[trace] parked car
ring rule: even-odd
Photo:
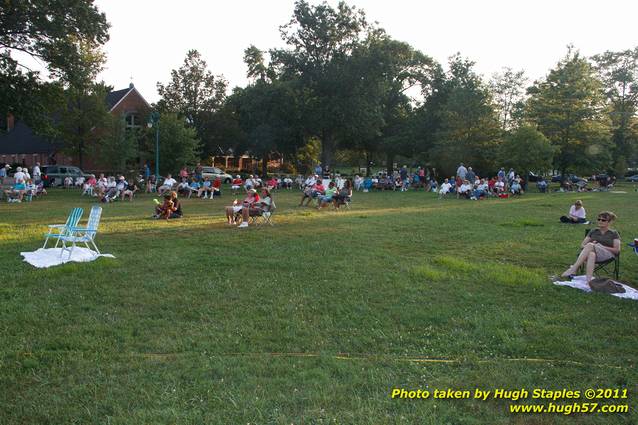
[[[222,180],[223,183],[230,183],[234,177],[226,173],[222,170],[216,167],[204,166],[202,169],[202,176],[207,177],[212,180],[218,177]]]
[[[533,172],[530,171],[528,174],[528,182],[538,182],[541,176],[538,175]]]
[[[638,175],[633,175],[631,176],[626,178],[625,180],[629,182],[638,182]]]
[[[50,165],[41,167],[42,179],[45,187],[49,187],[62,186],[64,183],[64,179],[68,176],[72,177],[74,180],[79,177],[87,177],[88,175],[83,172],[80,168],[74,166],[54,165]]]
[[[572,174],[572,175],[567,176],[567,179],[572,183],[587,182],[587,180],[585,179]],[[556,176],[552,176],[551,181],[552,182],[562,182],[563,178],[561,175],[554,175]]]

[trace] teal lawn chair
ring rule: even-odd
[[[84,243],[89,250],[92,248],[89,245],[90,242],[99,256],[100,252],[96,245],[94,240],[97,233],[102,212],[102,208],[98,206],[93,206],[91,210],[87,225],[86,227],[71,226],[69,235],[60,236],[60,240],[62,243],[62,250],[60,256],[61,258],[65,251],[69,251],[69,259],[71,258],[73,250],[76,246],[77,243]],[[67,247],[67,243],[71,243],[71,247]]]
[[[47,243],[50,238],[56,238],[56,243],[55,245],[56,249],[60,239],[60,237],[70,235],[71,231],[69,230],[73,227],[76,227],[80,220],[83,214],[83,208],[74,208],[69,215],[65,224],[55,225],[49,225],[49,231],[45,235],[46,239],[44,244],[42,248],[46,248]]]

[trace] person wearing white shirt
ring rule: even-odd
[[[33,168],[32,172],[33,174],[33,178],[35,183],[38,184],[41,179],[41,176],[40,163],[38,162],[37,161]]]
[[[292,189],[293,180],[288,176],[287,176],[283,179],[284,187],[287,189]]]
[[[564,223],[577,224],[586,224],[590,223],[586,219],[586,212],[584,208],[581,200],[577,200],[570,208],[568,216],[564,216],[560,217],[560,221]]]
[[[461,196],[463,196],[467,198],[469,198],[472,190],[472,186],[470,185],[468,180],[464,180],[460,187],[458,188],[457,193],[457,198]]]
[[[315,185],[316,184],[316,180],[315,176],[311,175],[305,180],[304,185],[306,187],[310,187]]]
[[[504,189],[505,185],[503,181],[497,181],[496,183],[495,181],[494,187],[497,193],[500,193],[504,191]]]
[[[445,179],[443,183],[441,185],[439,191],[439,198],[445,197],[448,194],[452,187],[452,185],[450,184],[448,179]]]
[[[177,183],[175,179],[172,178],[171,174],[168,174],[166,179],[163,181],[162,186],[158,189],[158,193],[160,196],[164,194],[164,192],[171,191],[173,186]]]
[[[474,200],[478,200],[482,197],[487,197],[489,187],[487,182],[485,180],[481,180],[474,191],[473,192],[472,196],[470,199]]]
[[[26,176],[22,170],[22,167],[17,167],[16,172],[14,175],[14,178],[17,183],[24,182],[26,182]]]

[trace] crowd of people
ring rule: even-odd
[[[13,177],[9,179],[9,173],[12,167],[8,164],[0,167],[0,183],[2,186],[2,193],[10,203],[20,203],[26,200],[31,200],[35,197],[48,194],[41,179],[40,163],[36,163],[32,170],[31,175],[27,167],[17,167]]]
[[[419,167],[411,174],[405,165],[392,174],[382,173],[376,176],[366,177],[355,175],[353,181],[331,173],[313,173],[306,177],[299,175],[293,180],[291,176],[273,177],[265,181],[255,174],[243,179],[238,174],[230,181],[232,194],[245,193],[244,199],[240,201],[236,199],[225,210],[227,224],[247,228],[251,218],[262,217],[274,211],[273,190],[291,190],[295,185],[302,191],[299,206],[314,206],[318,211],[328,206],[338,209],[352,200],[353,191],[390,190],[396,191],[419,190],[437,192],[440,198],[451,196],[458,198],[477,200],[493,196],[521,196],[524,192],[525,182],[512,168],[507,173],[503,167],[491,178],[480,177],[472,168],[461,163],[453,177],[445,178],[439,186],[435,171]],[[169,220],[183,217],[183,211],[178,195],[208,199],[220,198],[222,191],[222,183],[219,177],[211,179],[197,172],[197,168],[190,174],[185,167],[179,173],[179,182],[169,174],[158,184],[156,177],[149,174],[147,168],[144,176],[128,179],[122,175],[107,177],[103,174],[77,178],[65,177],[64,188],[80,187],[83,195],[98,197],[103,202],[112,202],[118,200],[131,200],[144,184],[147,192],[157,192],[164,199],[160,204],[157,198],[153,218]],[[581,243],[581,251],[575,262],[561,274],[562,278],[572,276],[584,265],[587,281],[591,281],[596,264],[616,258],[620,252],[620,235],[609,226],[617,218],[613,212],[603,211],[597,215],[597,228],[590,231]],[[33,168],[31,174],[26,167],[17,167],[12,178],[7,177],[12,167],[8,164],[0,168],[0,180],[3,184],[3,193],[10,202],[21,202],[26,198],[46,194],[42,180],[39,162]],[[576,200],[567,214],[560,217],[561,223],[576,224],[589,224],[582,200]],[[612,187],[615,181],[606,176],[591,177],[603,187]],[[540,192],[546,192],[549,184],[542,178],[536,183]],[[577,184],[577,190],[586,191],[586,184]],[[12,183],[7,188],[5,183],[9,178]]]

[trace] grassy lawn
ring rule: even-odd
[[[619,214],[615,227],[624,237],[620,279],[637,285],[638,259],[625,245],[638,234],[638,194],[628,185],[625,193],[529,194],[519,199],[479,201],[437,200],[435,195],[420,192],[355,194],[352,210],[336,212],[298,208],[299,192],[276,193],[275,227],[239,229],[226,226],[222,210],[233,198],[227,192],[221,200],[183,200],[184,218],[178,221],[151,221],[152,197],[142,195],[133,202],[104,205],[102,226],[97,242],[101,249],[118,257],[39,270],[21,261],[20,252],[38,249],[47,224],[63,222],[72,206],[83,206],[87,215],[92,201],[76,192],[57,191],[32,203],[0,204],[0,424],[324,424],[392,424],[396,423],[451,424],[637,424],[638,302],[552,285],[547,276],[561,272],[573,261],[585,227],[559,224],[558,219],[576,199],[582,199],[590,217],[606,208]],[[628,388],[629,413],[564,416],[560,414],[509,414],[508,400],[391,400],[391,389],[547,389]]]

